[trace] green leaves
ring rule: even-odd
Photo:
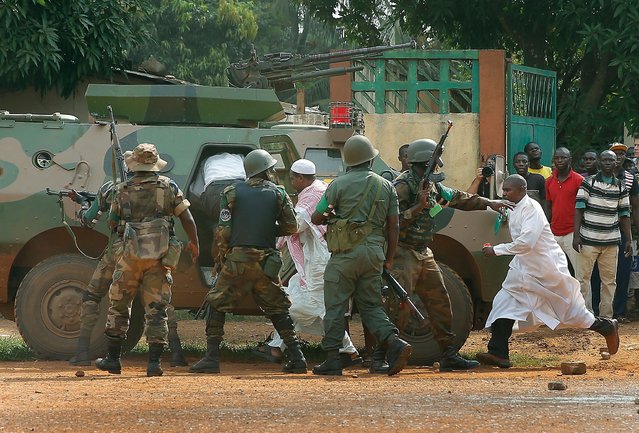
[[[150,37],[131,51],[129,56],[134,68],[152,55],[166,66],[166,73],[191,82],[206,85],[227,85],[225,70],[231,60],[238,60],[237,52],[246,51],[250,42],[254,39],[257,32],[257,21],[252,2],[240,0],[150,0],[147,12],[148,16]]]
[[[93,0],[55,1],[40,0],[22,1],[9,0],[0,4],[0,22],[4,24],[0,30],[2,45],[0,49],[0,77],[3,86],[9,88],[23,88],[32,86],[44,93],[54,87],[62,96],[71,94],[79,80],[89,75],[108,75],[114,67],[122,67],[126,59],[126,52],[145,38],[144,17],[139,12],[147,4],[147,0],[114,0],[108,2]]]
[[[370,22],[389,20],[397,23],[414,38],[439,43],[442,48],[471,49],[504,49],[509,57],[528,65],[557,71],[558,77],[558,143],[571,146],[575,150],[600,146],[622,138],[624,125],[632,132],[639,131],[639,2],[623,0],[396,0],[385,2],[369,0],[300,0],[325,21],[335,21],[332,11],[338,10],[341,16],[336,22],[344,27],[349,37],[365,45],[376,43],[380,37],[379,29],[370,27]]]

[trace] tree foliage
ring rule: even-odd
[[[558,143],[567,144],[577,150],[592,146],[600,146],[622,137],[624,123],[632,131],[639,130],[639,6],[639,2],[623,0],[459,0],[397,0],[380,6],[380,1],[364,0],[301,0],[324,20],[344,26],[350,37],[364,43],[378,43],[383,37],[383,29],[369,23],[387,21],[398,23],[404,30],[423,41],[438,40],[449,48],[468,49],[505,49],[513,61],[535,67],[554,70],[558,73]]]
[[[111,1],[87,0],[62,1],[55,0],[7,0],[0,3],[0,77],[4,88],[19,89],[31,86],[43,92],[55,87],[64,96],[72,93],[78,81],[87,76],[96,75],[109,75],[114,67],[122,67],[127,57],[128,50],[145,38],[145,18],[143,12],[146,0],[117,0]]]
[[[205,85],[226,85],[225,69],[231,61],[239,59],[248,55],[248,46],[257,34],[257,20],[252,3],[239,0],[150,0],[148,12],[150,24],[150,38],[132,52],[130,58],[136,66],[151,55],[166,65],[168,73],[185,80]]]
[[[254,42],[256,51],[260,55],[277,52],[288,52],[298,54],[311,54],[328,52],[332,49],[345,48],[345,41],[340,30],[331,24],[324,23],[308,11],[306,7],[294,0],[263,0],[257,3],[256,13],[258,18],[258,32]],[[325,78],[314,81],[305,87],[306,101],[308,105],[322,104],[328,101],[329,95],[329,80]],[[296,103],[296,93],[294,89],[277,92],[280,99],[287,102]]]

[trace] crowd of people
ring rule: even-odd
[[[558,147],[553,154],[552,167],[543,166],[540,161],[542,153],[537,143],[530,142],[512,158],[514,171],[526,180],[527,195],[539,203],[544,212],[554,238],[567,258],[571,274],[580,282],[580,289],[587,308],[594,314],[624,322],[636,317],[639,297],[639,285],[631,284],[633,264],[637,257],[632,228],[639,228],[639,194],[637,180],[637,171],[634,158],[627,157],[628,147],[621,143],[611,143],[604,152],[589,150],[583,153],[580,163],[573,167],[572,153],[565,147]],[[490,178],[482,175],[478,170],[477,177],[467,191],[475,192],[475,185],[483,183],[490,185]],[[485,188],[476,192],[488,196],[491,189]],[[629,311],[627,306],[635,304],[635,311]]]
[[[541,164],[541,148],[531,142],[512,160],[516,173],[505,180],[502,199],[490,199],[490,178],[495,169],[479,171],[469,193],[445,186],[438,178],[423,178],[430,168],[443,165],[434,140],[419,139],[398,149],[403,171],[375,174],[370,169],[378,152],[367,137],[357,134],[346,141],[342,154],[347,171],[328,185],[316,179],[314,162],[300,158],[291,167],[288,180],[299,196],[296,206],[277,181],[274,168],[277,162],[266,150],[256,149],[245,155],[222,154],[209,157],[202,165],[200,176],[190,190],[203,206],[215,234],[211,254],[218,275],[206,298],[208,310],[206,321],[207,352],[189,371],[193,373],[219,373],[225,318],[245,296],[251,295],[276,330],[269,342],[254,349],[255,354],[282,364],[283,373],[306,374],[308,369],[297,332],[320,335],[327,359],[311,370],[317,375],[341,375],[344,369],[364,362],[349,336],[346,316],[356,307],[371,341],[370,373],[395,375],[405,367],[413,350],[382,307],[382,271],[391,273],[411,295],[419,297],[428,313],[428,323],[441,350],[440,371],[467,370],[485,364],[509,368],[508,340],[513,330],[542,325],[588,328],[605,336],[609,352],[615,354],[619,345],[617,318],[625,317],[632,248],[630,217],[639,222],[639,187],[634,173],[627,168],[626,146],[616,143],[593,160],[583,166],[585,177],[572,170],[570,152],[562,146],[555,151],[552,169]],[[167,343],[173,352],[172,365],[185,365],[173,309],[170,305],[172,278],[182,247],[173,232],[173,217],[179,218],[189,239],[186,248],[195,262],[200,252],[198,229],[189,209],[191,204],[172,180],[158,173],[165,164],[153,144],[143,143],[123,156],[133,177],[119,184],[106,183],[93,206],[83,206],[80,219],[89,227],[107,212],[115,241],[98,267],[83,303],[82,328],[77,355],[71,362],[81,365],[88,363],[88,343],[97,315],[97,305],[108,289],[110,304],[106,329],[109,353],[95,362],[98,368],[118,375],[121,371],[120,356],[134,296],[140,291],[145,310],[145,333],[149,346],[148,376],[163,375],[159,359]],[[454,344],[453,317],[449,296],[439,267],[429,246],[433,237],[434,219],[444,206],[465,210],[491,209],[508,217],[512,243],[484,247],[485,255],[514,255],[507,278],[495,299],[487,325],[493,331],[487,351],[473,360],[463,359]],[[282,264],[280,249],[286,245],[297,272],[283,287],[279,275]]]

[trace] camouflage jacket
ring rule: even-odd
[[[277,236],[285,236],[295,234],[298,228],[293,205],[290,198],[283,187],[276,185],[270,181],[255,177],[252,177],[245,181],[250,186],[254,187],[263,186],[269,188],[277,189],[279,192],[276,197],[277,231]],[[224,258],[228,250],[233,228],[233,211],[235,200],[236,185],[227,186],[221,196],[219,221],[215,235],[218,248],[218,260],[221,262]],[[256,218],[259,218],[259,210],[256,210]]]
[[[426,248],[433,238],[434,218],[439,207],[451,207],[463,210],[481,210],[486,209],[487,204],[485,199],[475,194],[471,194],[447,187],[440,183],[435,184],[430,194],[428,207],[414,215],[409,211],[418,201],[418,189],[421,178],[415,174],[413,170],[409,170],[402,173],[394,182],[399,201],[400,221],[400,228],[399,243],[420,251]]]
[[[178,216],[190,206],[189,200],[185,199],[182,192],[174,181],[165,176],[160,176],[155,173],[147,172],[137,172],[131,179],[116,185],[109,218],[113,225],[119,222],[122,226],[126,221],[139,222],[162,217],[172,220],[172,216]],[[138,201],[135,191],[143,188],[150,183],[160,185],[165,194],[146,194],[150,199],[143,202]],[[126,189],[133,190],[127,194]]]

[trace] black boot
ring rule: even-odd
[[[387,374],[390,369],[389,365],[386,361],[386,351],[382,347],[378,345],[375,349],[372,354],[372,360],[371,364],[369,368],[369,372],[373,374]]]
[[[455,370],[468,370],[479,366],[481,364],[477,361],[473,360],[468,360],[460,356],[458,352],[453,347],[449,347],[444,350],[440,363],[439,372],[447,372]]]
[[[605,318],[601,318],[597,317],[594,322],[589,329],[590,329],[604,336],[607,344],[608,352],[611,356],[612,355],[616,354],[618,350],[620,341],[619,342],[618,324],[617,320],[613,319]]]
[[[303,374],[307,373],[307,364],[299,344],[299,341],[294,330],[294,325],[292,320],[288,314],[278,314],[270,317],[271,320],[274,327],[279,333],[287,347],[288,358],[288,362],[283,366],[282,371],[286,373]]]
[[[207,351],[205,356],[199,361],[195,364],[189,368],[189,372],[196,373],[220,373],[219,362],[219,358],[220,340],[208,339],[207,342]]]
[[[288,345],[287,350],[288,360],[281,370],[285,373],[300,374],[307,374],[307,365],[306,360],[300,347],[299,343],[296,343],[292,345]]]
[[[331,350],[327,352],[327,358],[322,364],[318,365],[313,368],[313,374],[319,375],[340,376],[342,375],[342,362],[340,357],[339,350]]]
[[[80,335],[78,339],[78,345],[76,353],[74,357],[69,360],[69,364],[76,366],[91,366],[91,361],[89,357],[90,333],[86,333],[87,335],[81,331]]]
[[[397,335],[393,334],[386,340],[387,346],[386,356],[390,367],[387,373],[390,376],[394,375],[400,372],[407,364],[412,351],[412,346],[408,343],[397,336]]]
[[[121,374],[121,365],[120,361],[123,339],[116,337],[107,336],[108,342],[108,355],[104,358],[98,358],[95,362],[95,366],[99,369],[108,372],[112,374]]]
[[[168,344],[171,354],[170,367],[184,366],[188,366],[188,362],[187,362],[183,353],[182,347],[180,339],[178,335],[174,335],[170,336],[169,335]]]
[[[160,343],[150,343],[149,346],[149,358],[147,368],[147,377],[161,376],[163,375],[163,371],[161,367],[161,355],[164,349],[164,344]]]
[[[340,358],[342,365],[342,369],[344,369],[357,366],[361,366],[363,363],[363,358],[357,353],[340,353]]]

